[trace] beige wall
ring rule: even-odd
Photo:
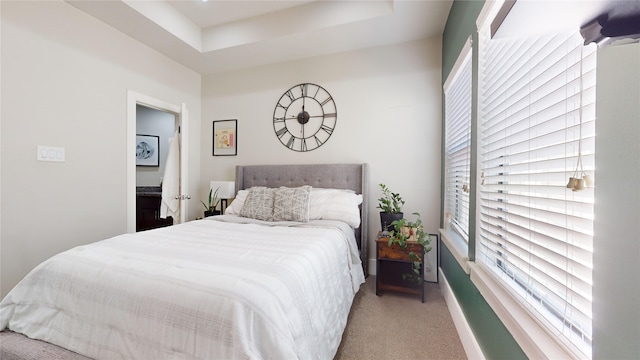
[[[233,180],[235,164],[327,163],[365,162],[370,164],[370,205],[369,233],[375,235],[380,225],[377,203],[380,192],[377,184],[383,182],[406,199],[404,211],[408,216],[419,211],[428,231],[436,232],[439,222],[440,186],[441,90],[441,39],[434,39],[350,52],[240,71],[203,77],[201,141],[202,145],[200,198],[205,199],[209,180]],[[275,105],[286,89],[303,82],[315,83],[325,88],[334,98],[338,112],[337,126],[331,138],[318,149],[303,153],[292,151],[283,146],[274,134],[272,119]],[[211,156],[212,136],[212,120],[238,119],[238,156],[226,157]]]
[[[2,75],[1,94],[1,200],[0,246],[1,256],[1,292],[2,296],[39,262],[63,250],[126,232],[126,131],[127,89],[175,104],[187,103],[192,128],[200,129],[201,76],[65,3],[60,1],[32,2],[3,2],[1,6],[1,71]],[[37,162],[36,145],[65,147],[67,160],[63,163]],[[191,189],[199,188],[200,140],[197,131],[191,144]],[[195,218],[197,208],[193,208],[189,218]]]

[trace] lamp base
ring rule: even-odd
[[[228,199],[221,199],[220,206],[221,204],[221,213],[224,214],[226,210],[228,202]]]

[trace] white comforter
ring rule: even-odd
[[[354,296],[364,279],[352,229],[340,222],[316,221],[302,225],[268,226],[259,223],[241,224],[232,216],[221,216],[224,222],[205,219],[171,227],[124,235],[66,251],[40,264],[5,297],[0,305],[0,329],[8,329],[64,347],[89,357],[100,359],[235,359],[331,359],[338,348]]]

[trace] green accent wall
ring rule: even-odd
[[[504,359],[515,360],[528,358],[475,286],[446,246],[440,242],[440,265],[485,357],[489,359]],[[476,29],[476,20],[485,2],[479,0],[469,1],[463,1],[455,0],[450,11],[443,34],[442,65],[442,80],[444,84],[467,39],[471,36],[473,44],[477,44],[478,37]],[[476,149],[477,133],[477,91],[478,87],[477,76],[473,76],[473,103],[471,136],[472,140],[472,149]],[[475,259],[475,229],[476,223],[475,212],[471,211],[469,222],[469,256],[471,260]],[[474,179],[477,172],[476,162],[477,156],[476,151],[472,150],[471,159],[471,178]],[[473,73],[477,74],[478,55],[477,46],[473,46]],[[470,203],[470,208],[475,209],[475,184],[471,184]],[[444,195],[444,139],[442,145],[442,192]],[[441,219],[444,219],[444,196],[441,196]],[[444,138],[444,110],[443,112],[443,140]],[[443,95],[443,110],[444,108],[444,93]]]
[[[507,359],[511,360],[528,359],[525,354],[471,281],[469,276],[464,272],[446,246],[441,246],[440,259],[441,267],[464,314],[466,319],[474,334],[484,354],[487,359]]]
[[[445,27],[443,34],[443,47],[442,78],[443,84],[452,68],[465,42],[470,35],[474,36],[473,41],[477,43],[476,20],[484,4],[484,0],[479,0],[465,1],[455,0],[452,5]]]

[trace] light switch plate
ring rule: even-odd
[[[65,148],[61,147],[44,146],[38,145],[37,148],[37,161],[60,162],[65,162]]]

